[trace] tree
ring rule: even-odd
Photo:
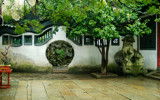
[[[101,72],[102,74],[106,74],[106,69],[108,65],[108,57],[110,40],[113,38],[117,38],[121,35],[128,35],[126,34],[134,35],[138,36],[138,35],[142,36],[144,34],[149,34],[151,33],[151,29],[147,27],[146,23],[150,20],[141,21],[141,19],[155,14],[159,14],[160,8],[158,8],[160,3],[156,0],[103,0],[36,0],[36,6],[35,6],[38,12],[37,13],[45,19],[49,19],[53,21],[53,22],[56,26],[61,25],[65,25],[66,27],[67,33],[69,33],[69,36],[83,35],[88,34],[95,38],[100,38],[101,48],[99,45],[98,48],[102,56]],[[105,41],[107,41],[107,47],[105,47]]]
[[[25,16],[29,14],[30,14],[31,10],[36,16],[36,11],[34,11],[35,6],[31,6],[31,5],[28,0],[23,0],[25,1],[24,4],[26,5],[17,4],[16,2],[18,1],[14,0],[7,0],[7,3],[6,1],[5,3],[6,0],[0,0],[0,2],[1,8],[4,3],[5,5],[5,9],[2,10],[4,10],[2,16],[3,14],[3,19],[5,23],[15,25],[16,29],[15,27],[15,33],[17,34],[21,34],[29,30],[29,27],[32,27],[35,32],[40,33],[42,32],[43,25],[41,24],[39,20],[35,19],[31,20],[25,19]],[[19,21],[19,20],[23,20],[24,21]]]
[[[147,34],[151,33],[150,27],[149,29],[146,25],[146,23],[150,20],[146,20],[143,22],[140,21],[141,10],[143,6],[145,6],[148,4],[139,4],[139,6],[135,6],[134,9],[131,9],[125,5],[131,3],[129,2],[121,2],[120,0],[112,2],[107,1],[107,2],[102,1],[98,0],[78,0],[74,1],[68,0],[57,1],[55,0],[53,1],[49,0],[50,2],[41,1],[39,2],[40,6],[40,8],[45,9],[41,11],[44,13],[48,16],[47,18],[53,19],[54,24],[55,23],[59,23],[66,26],[67,30],[67,33],[71,36],[86,34],[88,34],[95,38],[100,38],[101,46],[102,47],[98,46],[98,48],[102,56],[101,73],[104,74],[106,73],[106,68],[108,64],[108,60],[109,44],[111,39],[119,37],[121,35],[131,34],[132,35],[140,35]],[[106,48],[104,44],[105,40],[107,41],[107,46]],[[54,6],[51,5],[56,5]],[[133,6],[135,5],[130,5]]]

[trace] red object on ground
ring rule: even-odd
[[[9,78],[10,80],[9,75],[12,71],[12,69],[10,69],[10,66],[1,66],[0,69],[0,88],[10,88],[11,86],[9,83]],[[2,81],[2,75],[1,77],[2,73],[7,73],[8,74],[8,78],[6,79],[8,79],[8,83],[7,84],[3,84]]]

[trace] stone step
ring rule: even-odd
[[[158,72],[156,73],[151,74],[154,76],[159,76],[160,78],[160,73]]]
[[[148,76],[148,77],[156,79],[159,79],[160,81],[160,76],[157,76],[152,75]]]
[[[68,73],[68,69],[53,69],[53,73]]]
[[[151,72],[145,75],[147,77],[153,78],[156,79],[160,79],[160,71],[155,71]]]

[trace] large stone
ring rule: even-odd
[[[121,67],[124,74],[131,74],[135,75],[139,74],[143,74],[147,71],[142,67],[144,66],[143,57],[140,52],[136,51],[133,47],[133,42],[135,41],[133,37],[131,36],[127,36],[122,40],[123,42],[123,46],[122,50],[118,51],[115,55],[114,58],[116,63]]]

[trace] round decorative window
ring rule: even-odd
[[[68,43],[64,41],[56,41],[52,43],[47,47],[46,54],[46,56],[49,61],[52,65],[54,67],[67,67],[70,63],[72,60],[74,56],[74,51],[71,45]]]

